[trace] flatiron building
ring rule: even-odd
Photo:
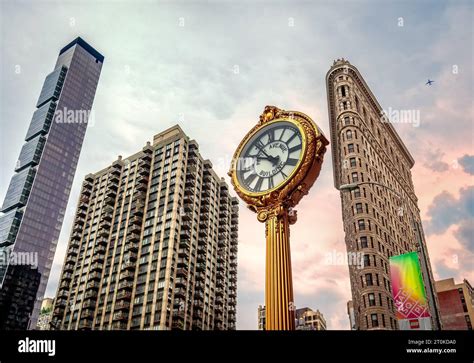
[[[361,256],[361,262],[349,264],[349,269],[354,319],[354,329],[361,330],[384,329],[399,329],[392,293],[389,262],[390,257],[417,250],[421,261],[423,278],[434,330],[439,328],[437,309],[437,300],[432,273],[411,173],[414,160],[393,126],[383,115],[383,110],[357,68],[342,58],[334,62],[326,76],[329,120],[331,133],[332,155],[335,188],[339,189],[341,185],[360,184],[352,191],[340,191],[342,215],[347,253]]]

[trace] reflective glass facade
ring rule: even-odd
[[[0,274],[2,283],[0,291],[0,329],[19,329],[34,328],[48,279],[75,171],[87,125],[87,118],[66,123],[60,122],[61,112],[72,111],[76,114],[83,114],[91,109],[102,65],[103,57],[79,37],[61,50],[53,72],[46,77],[25,141],[16,168],[17,172],[13,177],[2,208],[2,212],[17,211],[13,219],[10,213],[0,215],[0,237],[8,239],[12,243],[0,245],[0,253],[22,253],[31,257],[35,264],[23,265],[10,261]]]

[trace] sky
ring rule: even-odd
[[[385,110],[414,110],[420,113],[420,124],[398,123],[394,126],[416,161],[412,172],[435,279],[454,278],[459,283],[465,278],[474,283],[473,106],[473,3],[469,1],[227,1],[214,2],[196,1],[161,2],[153,1],[0,1],[0,199],[4,197],[45,77],[53,69],[59,50],[77,36],[82,37],[105,56],[93,109],[94,121],[87,130],[47,290],[47,297],[55,294],[82,181],[85,175],[107,166],[120,155],[128,156],[140,149],[158,133],[177,123],[191,138],[197,140],[203,157],[211,160],[218,174],[226,178],[233,152],[248,130],[255,125],[266,104],[307,113],[329,137],[325,76],[334,60],[343,57],[356,66]],[[344,261],[327,257],[344,255],[345,249],[339,194],[333,186],[331,150],[329,146],[319,179],[298,206],[298,222],[291,226],[291,240],[295,304],[321,310],[330,329],[350,329],[345,303],[351,298],[348,269]],[[257,329],[257,306],[264,303],[264,226],[241,202],[239,235],[237,329]],[[435,81],[431,86],[424,85],[429,78]]]

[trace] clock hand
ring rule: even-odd
[[[256,159],[264,159],[269,160],[274,166],[279,160],[279,156],[275,157],[269,155],[266,157],[260,157],[257,155]]]

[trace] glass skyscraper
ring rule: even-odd
[[[81,38],[77,38],[61,50],[53,71],[47,76],[43,86],[18,160],[0,212],[0,329],[30,329],[35,327],[50,271],[65,212],[70,191],[82,145],[102,66],[104,57]]]

